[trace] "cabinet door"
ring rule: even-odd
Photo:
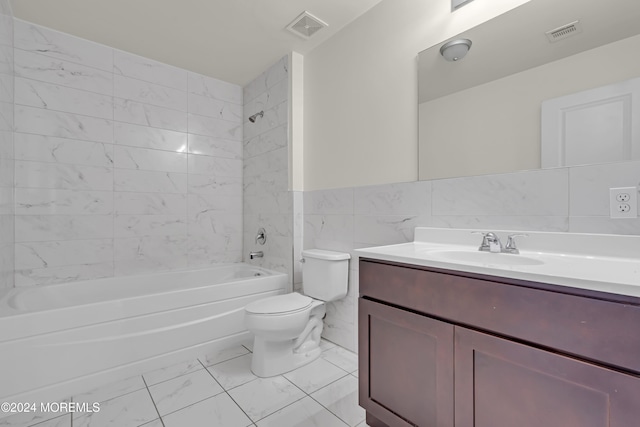
[[[455,339],[455,427],[627,427],[640,425],[640,378],[608,369],[561,355],[456,326]]]
[[[453,325],[442,322],[410,312],[360,298],[359,305],[359,402],[369,413],[390,426],[453,427]]]

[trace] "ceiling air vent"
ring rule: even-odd
[[[574,21],[574,22],[567,24],[555,29],[548,31],[545,33],[548,39],[552,43],[557,42],[578,34],[582,33],[583,29],[579,21]]]
[[[294,19],[286,28],[293,33],[303,38],[308,39],[321,29],[329,25],[305,10],[304,12]]]

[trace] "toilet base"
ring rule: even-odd
[[[320,356],[321,352],[320,347],[312,342],[306,342],[295,352],[294,347],[295,340],[279,341],[267,341],[260,337],[256,336],[254,342],[251,369],[254,374],[259,377],[270,377],[279,375],[293,370],[312,362]]]
[[[317,359],[321,355],[320,343],[323,326],[323,319],[326,314],[326,308],[323,302],[315,301],[308,320],[296,338],[292,339],[274,340],[274,335],[266,335],[271,339],[267,339],[260,334],[255,335],[251,367],[252,372],[259,377],[271,377],[285,373],[307,364]]]

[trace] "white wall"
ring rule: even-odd
[[[416,57],[418,52],[525,2],[525,0],[475,1],[454,13],[450,13],[450,1],[403,0],[384,0],[305,57],[304,74],[304,139],[304,190],[410,181],[418,179],[417,148],[418,109],[417,104],[417,72]]]
[[[55,283],[100,277],[135,274],[211,263],[241,261],[242,254],[242,88],[234,85],[21,21],[15,20],[15,246],[16,286]]]

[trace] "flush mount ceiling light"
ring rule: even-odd
[[[440,48],[440,52],[443,57],[448,61],[457,61],[463,58],[468,52],[472,44],[471,40],[465,39],[456,39],[446,43]]]

